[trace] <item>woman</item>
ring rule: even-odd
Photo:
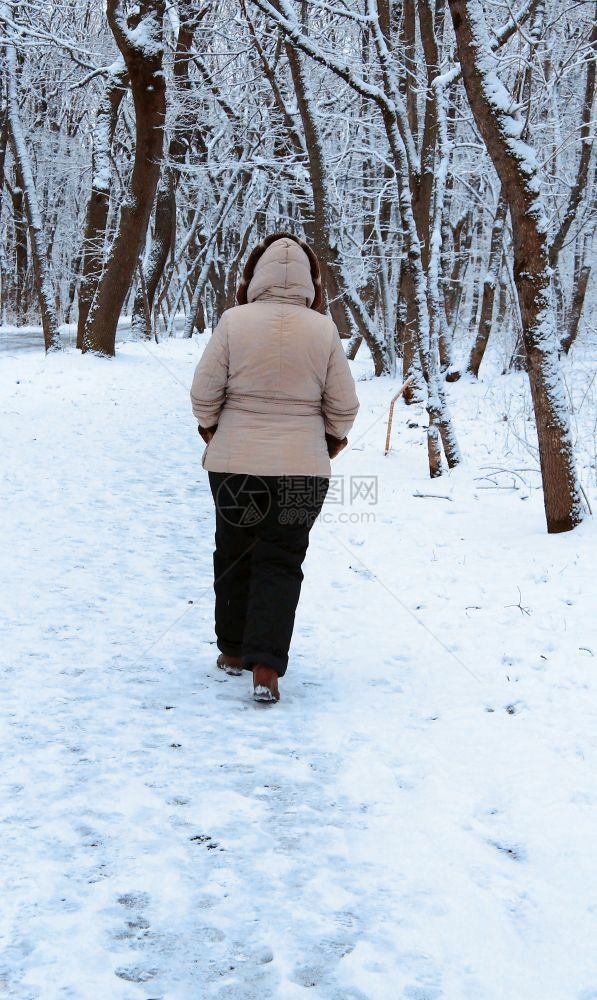
[[[279,701],[278,679],[285,674],[310,530],[321,509],[329,482],[330,460],[345,444],[359,407],[355,387],[337,329],[330,318],[321,314],[322,294],[320,270],[316,255],[304,241],[288,233],[275,233],[262,240],[248,258],[236,296],[239,305],[224,312],[196,368],[191,392],[192,408],[207,446],[201,462],[208,473],[216,510],[214,566],[215,626],[219,655],[216,664],[231,675],[252,669],[255,700],[272,702]]]

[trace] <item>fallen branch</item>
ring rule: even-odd
[[[401,397],[408,386],[410,385],[414,378],[412,375],[408,377],[399,390],[392,399],[390,403],[385,446],[384,455],[387,455],[390,449],[390,440],[394,406],[397,400]]]
[[[593,515],[592,509],[587,495],[583,486],[582,483],[579,483],[580,490],[585,501],[588,511],[591,516]]]
[[[445,495],[429,494],[425,494],[418,492],[412,494],[413,497],[422,498],[433,498],[444,499],[450,501],[454,500],[452,497]]]

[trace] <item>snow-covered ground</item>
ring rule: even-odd
[[[124,345],[112,362],[67,351],[51,358],[35,353],[0,358],[2,481],[0,867],[2,875],[0,995],[21,1000],[194,1000],[198,998],[361,1000],[597,1000],[597,706],[596,525],[590,519],[572,534],[547,536],[537,475],[524,375],[449,387],[465,463],[448,478],[428,480],[421,408],[396,408],[392,452],[384,459],[385,418],[395,382],[365,378],[358,383],[362,405],[351,445],[335,462],[336,486],[312,535],[291,658],[279,705],[265,709],[250,700],[249,677],[228,678],[215,668],[211,592],[212,505],[187,396],[200,342]],[[587,496],[597,510],[589,405],[584,396],[574,423]],[[360,378],[369,371],[365,358],[354,365]]]

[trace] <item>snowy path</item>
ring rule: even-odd
[[[595,622],[595,525],[589,522],[571,535],[547,538],[538,492],[481,491],[475,478],[489,451],[498,465],[502,429],[478,419],[484,389],[464,384],[454,388],[458,428],[470,462],[449,478],[429,483],[414,413],[397,413],[394,452],[384,460],[381,451],[392,382],[360,382],[362,407],[352,449],[335,464],[337,475],[379,476],[379,500],[326,505],[329,522],[314,528],[290,665],[278,707],[265,709],[249,700],[249,677],[227,678],[214,668],[211,585],[212,509],[186,389],[198,356],[197,345],[178,342],[150,347],[127,345],[113,362],[75,356],[5,358],[0,367],[2,426],[2,642],[0,871],[2,876],[0,995],[21,1000],[280,998],[447,1000],[597,1000],[597,867],[594,836],[597,805],[597,629]],[[417,490],[451,499],[414,497]]]

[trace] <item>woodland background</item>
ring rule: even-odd
[[[76,324],[76,343],[81,350],[113,355],[118,321],[130,315],[131,337],[156,339],[207,332],[233,302],[240,269],[252,245],[271,229],[296,231],[312,243],[321,260],[328,307],[352,356],[369,349],[375,372],[403,375],[406,402],[425,400],[430,420],[427,435],[431,476],[461,460],[457,437],[445,399],[444,382],[480,373],[488,340],[497,337],[504,370],[527,367],[531,382],[549,530],[566,530],[580,521],[585,504],[579,490],[558,358],[595,331],[590,282],[596,216],[593,148],[596,45],[595,3],[527,0],[520,4],[433,0],[335,2],[151,0],[108,0],[106,9],[85,0],[14,0],[0,4],[2,109],[0,120],[0,237],[1,323],[5,326],[42,322],[46,349],[59,348],[67,324]]]

